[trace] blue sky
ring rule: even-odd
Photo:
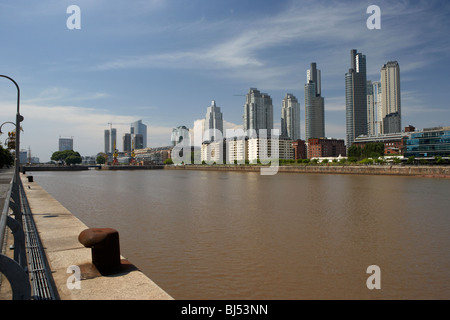
[[[400,64],[401,78],[403,127],[410,124],[419,129],[441,125],[450,125],[449,91],[450,5],[448,1],[345,1],[147,0],[121,1],[91,0],[82,1],[70,0],[10,1],[0,0],[0,74],[8,75],[17,81],[21,89],[21,112],[24,117],[21,147],[47,162],[53,151],[57,151],[59,137],[74,137],[74,149],[85,155],[93,155],[103,150],[103,132],[111,122],[118,132],[120,150],[122,134],[129,132],[129,123],[141,119],[148,125],[148,144],[152,147],[169,145],[171,128],[181,125],[192,127],[195,120],[203,118],[212,99],[222,110],[227,128],[241,126],[245,95],[251,86],[269,94],[273,98],[275,127],[279,126],[281,114],[281,101],[287,92],[294,94],[301,103],[301,131],[304,139],[304,86],[310,62],[316,62],[322,74],[322,94],[325,98],[326,136],[338,138],[345,138],[345,95],[344,76],[350,66],[350,49],[356,49],[366,55],[368,80],[379,80],[382,64],[395,59]],[[16,89],[7,79],[0,79],[0,119],[4,122],[14,120],[16,109]],[[81,30],[69,30],[65,24],[69,16],[66,12],[68,5],[78,5],[81,10]],[[381,8],[381,30],[369,30],[366,25],[368,6],[374,4]],[[12,130],[6,124],[1,131]],[[0,141],[4,141],[7,135],[1,135]]]

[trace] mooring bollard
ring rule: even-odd
[[[27,176],[28,182],[33,182],[33,176]]]
[[[119,234],[115,229],[109,228],[90,228],[80,232],[78,239],[81,244],[88,248],[91,248],[92,262],[101,274],[111,274],[116,272],[120,269],[121,263],[120,255]]]

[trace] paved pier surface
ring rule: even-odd
[[[42,243],[44,247],[54,280],[61,300],[172,300],[174,299],[133,265],[122,257],[121,263],[122,267],[118,273],[106,276],[102,276],[92,263],[91,249],[84,247],[78,240],[79,234],[88,227],[74,216],[39,185],[35,182],[28,182],[27,175],[20,174],[27,197]],[[80,290],[74,287],[75,279],[72,269],[76,269],[77,266],[81,272]],[[103,228],[109,226],[94,226]]]

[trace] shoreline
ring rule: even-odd
[[[282,166],[278,166],[276,173],[294,173],[339,174],[385,175],[398,176],[409,176],[431,178],[450,178],[450,166],[440,166],[436,165],[430,166],[422,165],[418,166],[414,165],[409,166],[399,165],[305,165],[286,165]],[[20,172],[45,171],[82,171],[91,169],[100,170],[191,170],[214,171],[254,172],[260,172],[262,168],[269,168],[269,166],[257,165],[209,165],[189,164],[187,165],[154,165],[142,166],[128,165],[106,166],[92,166],[90,169],[89,166],[79,166],[75,167],[67,166],[57,166],[53,167],[47,166],[23,166]]]
[[[450,178],[450,166],[397,166],[393,165],[389,166],[378,166],[374,165],[370,166],[349,166],[279,166],[277,173],[307,173],[330,174],[352,174],[375,175],[387,175],[408,176],[432,178]],[[262,168],[266,168],[269,166],[259,166],[255,165],[251,166],[239,165],[232,166],[220,165],[186,165],[182,166],[165,166],[164,170],[188,170],[221,171],[250,172],[259,172]]]

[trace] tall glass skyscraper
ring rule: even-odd
[[[249,92],[246,96],[246,102],[244,106],[243,123],[244,131],[248,133],[248,130],[254,130],[255,133],[258,134],[260,129],[267,129],[267,135],[270,135],[273,128],[273,106],[271,97],[267,93],[262,93],[255,88],[250,88]]]
[[[352,145],[356,137],[363,135],[367,135],[367,88],[366,65],[366,56],[358,52],[354,48],[350,52],[351,60],[351,67],[345,75],[346,114],[346,140],[347,148]]]
[[[300,105],[296,97],[292,93],[287,93],[285,97],[282,101],[281,116],[281,135],[289,138],[293,140],[297,140],[301,138],[300,129]]]
[[[132,139],[134,146],[135,149],[147,148],[147,127],[146,125],[142,123],[142,119],[132,123],[131,125],[130,132],[132,136]]]
[[[205,117],[205,131],[207,130],[206,134],[205,139],[211,141],[217,141],[218,139],[219,138],[215,136],[215,130],[219,131],[223,137],[225,134],[223,131],[223,116],[219,106],[218,108],[216,105],[216,102],[213,100],[211,104],[212,105],[207,108],[206,116]]]
[[[307,82],[305,85],[305,120],[306,142],[311,138],[321,138],[325,137],[324,103],[324,99],[321,95],[321,75],[320,70],[318,70],[315,63],[311,63],[311,67],[307,72]]]

